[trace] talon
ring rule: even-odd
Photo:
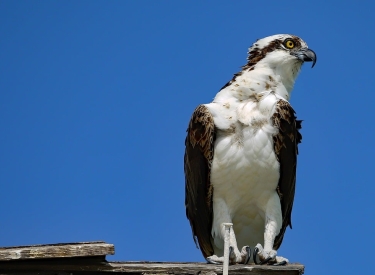
[[[267,257],[265,260],[260,263],[260,265],[263,265],[269,262],[272,258],[273,257]]]
[[[233,246],[229,246],[229,265],[234,264],[236,261],[236,253],[235,255]]]
[[[256,265],[260,265],[259,264],[256,259],[256,257],[259,251],[258,247],[255,247],[253,253],[253,260]]]
[[[210,264],[220,264],[222,263],[209,259],[207,256],[206,261]]]
[[[237,264],[248,264],[251,258],[251,249],[249,246],[245,246],[241,249],[241,253],[240,250],[239,252],[236,246],[230,246],[228,247],[229,257],[229,263],[230,265]],[[225,256],[219,257],[217,255],[213,255],[208,257],[207,256],[206,261],[210,264],[216,264],[220,265],[224,263],[225,259]]]
[[[246,253],[247,251],[246,257],[244,263],[244,264],[248,264],[250,260],[251,256],[251,248],[248,246],[246,246]]]
[[[234,250],[233,246],[229,246],[229,257],[231,257],[231,256],[234,251]]]

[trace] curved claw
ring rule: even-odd
[[[247,251],[246,257],[244,263],[244,264],[248,264],[251,258],[251,249],[248,245],[246,248],[246,253]]]
[[[269,262],[272,258],[273,257],[267,257],[265,260],[260,263],[260,265],[263,265]]]
[[[232,260],[233,261],[235,262],[236,255],[235,257],[235,255],[233,246],[229,246],[229,255],[228,253],[229,257],[229,265],[233,264]]]
[[[287,264],[288,263],[284,260],[285,261],[282,261],[278,263],[273,264],[273,266],[283,266]]]
[[[207,256],[206,261],[210,264],[220,264],[222,263],[209,259]]]
[[[253,260],[256,265],[257,265],[261,264],[257,262],[256,257],[259,251],[258,247],[255,247],[253,253]]]
[[[272,260],[272,257],[269,257],[259,263],[256,258],[257,255],[259,251],[258,247],[255,247],[254,249],[253,256],[253,260],[256,265],[263,265],[267,263],[271,260]]]
[[[234,250],[233,246],[229,246],[229,256],[230,258]]]

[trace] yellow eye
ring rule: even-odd
[[[289,39],[284,42],[284,46],[289,49],[291,49],[295,47],[295,43],[291,40]]]

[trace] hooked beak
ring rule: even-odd
[[[302,61],[307,62],[313,62],[312,64],[312,68],[313,68],[317,60],[317,58],[315,53],[313,50],[306,48],[304,48],[297,51],[290,53],[294,56],[295,56]]]

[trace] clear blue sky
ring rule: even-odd
[[[298,167],[297,189],[292,218],[294,230],[288,230],[279,254],[306,265],[306,274],[371,274],[375,268],[373,263],[375,194],[374,165],[374,101],[375,22],[373,1],[317,1],[313,2],[275,1],[9,1],[2,0],[0,6],[0,246],[102,240],[115,244],[116,253],[110,260],[203,261],[201,254],[195,247],[188,222],[185,216],[183,160],[185,132],[191,113],[198,104],[210,102],[218,91],[246,61],[247,48],[258,38],[279,33],[291,33],[302,37],[317,54],[318,60],[313,70],[306,63],[297,81],[291,100],[299,118],[304,120]]]

